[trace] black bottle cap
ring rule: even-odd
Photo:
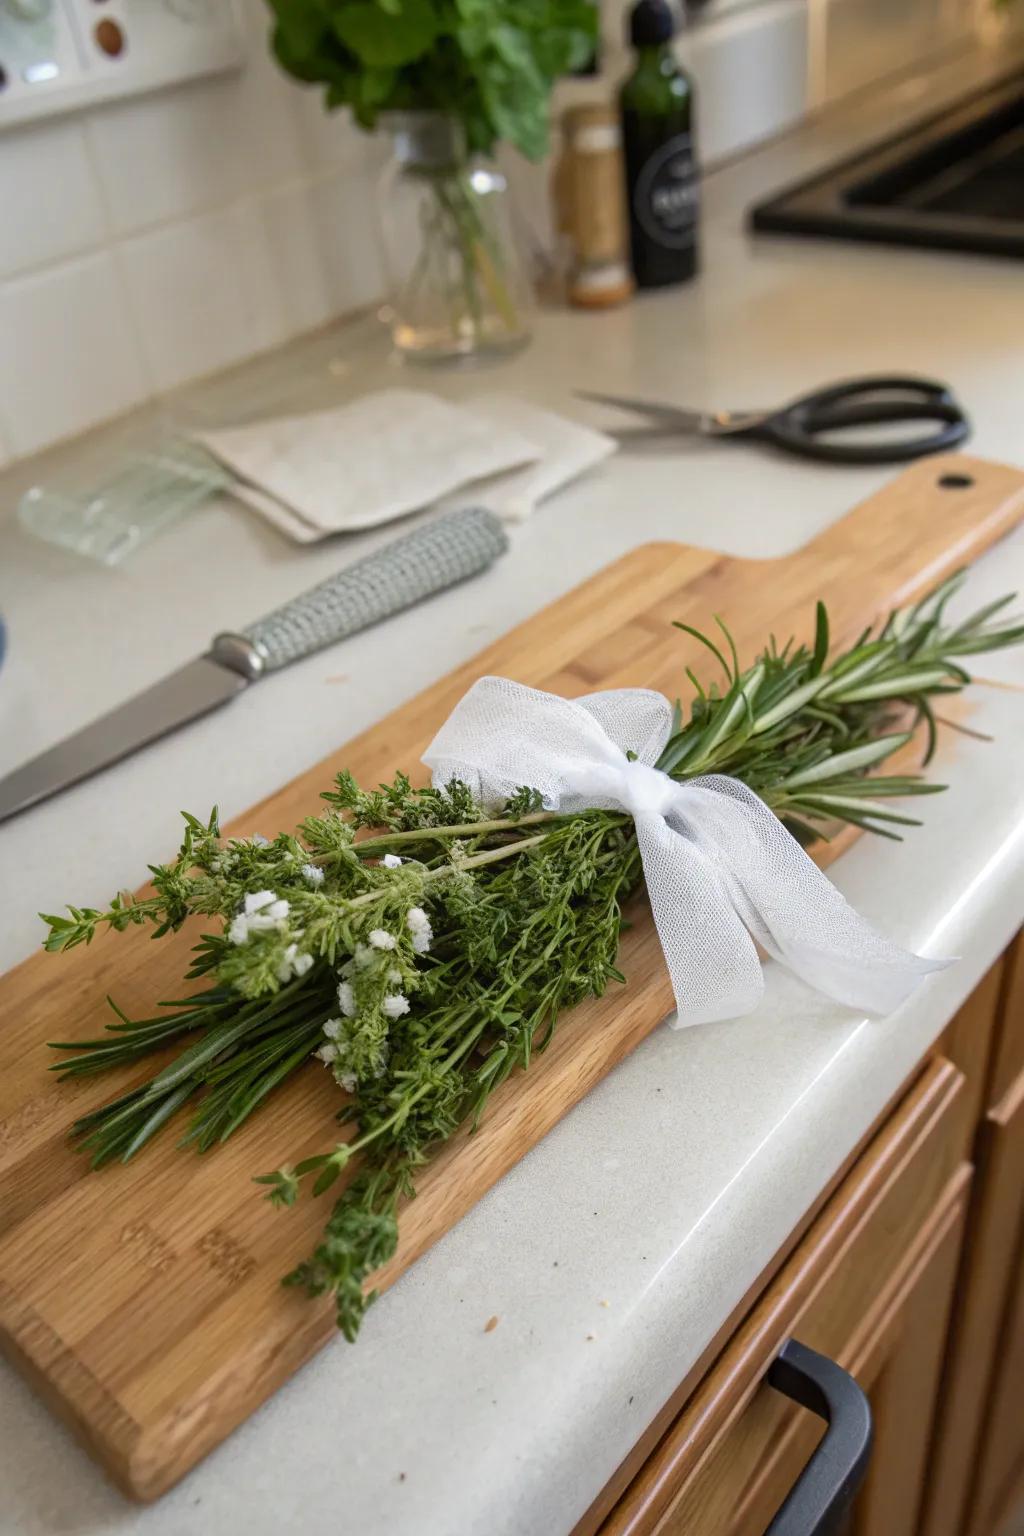
[[[672,9],[667,0],[638,0],[631,11],[629,24],[630,42],[634,47],[653,46],[668,42],[674,35],[676,28],[676,20]]]

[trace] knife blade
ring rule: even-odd
[[[208,651],[0,779],[0,823],[228,702],[239,692],[266,675],[485,569],[508,548],[508,536],[496,515],[482,508],[462,508],[419,528],[339,572],[239,633],[227,632],[216,636]]]
[[[247,678],[218,663],[209,653],[189,663],[28,762],[0,780],[0,822],[112,764],[180,726],[218,707],[247,685]]]

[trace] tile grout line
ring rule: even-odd
[[[184,214],[154,220],[121,234],[107,227],[111,219],[109,205],[102,184],[98,183],[98,199],[106,227],[103,240],[86,242],[28,265],[18,265],[0,273],[0,287],[18,283],[35,276],[58,270],[81,259],[106,253],[118,246],[126,246],[154,234],[177,228],[246,203],[269,201],[281,193],[315,189],[344,174],[360,177],[366,168],[348,157],[334,165],[306,174],[293,175],[260,188],[247,191],[221,202],[204,202]],[[90,143],[88,151],[92,173],[92,147]]]
[[[116,286],[124,300],[135,360],[145,392],[135,404],[140,405],[153,399],[157,392],[156,380],[144,342],[138,313],[124,267],[121,245],[114,232],[114,219],[104,180],[100,173],[98,150],[95,142],[93,117],[89,113],[82,123],[82,136],[87,163],[101,213],[106,239],[102,250],[110,260]]]

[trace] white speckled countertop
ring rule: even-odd
[[[1024,918],[1023,650],[984,659],[984,675],[1016,686],[978,688],[970,724],[996,737],[992,746],[951,738],[940,762],[950,792],[924,803],[925,826],[901,846],[862,839],[831,873],[862,911],[912,947],[962,957],[893,1018],[868,1023],[812,996],[771,965],[765,1004],[746,1021],[651,1036],[371,1312],[358,1347],[330,1346],[183,1483],[151,1509],[129,1507],[12,1372],[0,1375],[0,1533],[11,1536],[248,1532],[375,1536],[562,1536],[570,1530],[745,1291]],[[304,663],[102,778],[0,828],[1,967],[23,958],[40,937],[31,913],[134,885],[176,837],[169,811],[218,799],[226,816],[242,809],[636,542],[669,538],[767,558],[799,546],[884,481],[886,471],[821,468],[725,446],[617,458],[514,531],[514,550],[483,578]],[[912,371],[949,378],[976,420],[972,452],[1022,462],[1020,362],[1024,317],[1019,266],[978,259],[813,242],[752,242],[741,231],[741,211],[758,195],[921,112],[921,100],[907,85],[840,112],[712,177],[707,188],[703,276],[698,284],[603,315],[552,313],[541,320],[533,347],[486,382],[568,410],[577,383],[716,405],[755,405],[848,373]],[[0,678],[0,771],[205,647],[212,630],[247,621],[338,566],[339,549],[297,550],[229,504],[196,515],[115,573],[90,568],[28,539],[11,522],[0,529],[0,605],[10,627],[10,655]],[[338,359],[339,390],[352,393],[398,377],[366,321],[239,376],[236,383]],[[1024,531],[977,564],[966,597],[978,602],[1024,582]],[[480,375],[425,375],[424,384],[459,398],[476,388]],[[963,62],[939,72],[928,101],[970,88]],[[29,471],[11,471],[0,484],[9,507]],[[346,544],[345,559],[391,536],[387,530]]]

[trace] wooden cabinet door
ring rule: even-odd
[[[897,1276],[865,1318],[845,1354],[844,1365],[868,1394],[876,1427],[867,1476],[847,1525],[850,1536],[914,1536],[923,1492],[932,1421],[968,1197],[970,1170],[961,1168],[915,1237]],[[745,1489],[732,1476],[728,1457],[720,1461],[718,1487],[696,1486],[697,1498],[683,1498],[658,1531],[658,1536],[705,1536],[702,1515],[722,1506],[730,1509],[720,1528],[731,1536],[761,1536],[807,1463],[823,1433],[823,1423],[804,1409],[795,1409],[773,1393],[767,1410],[782,1414],[778,1430]]]
[[[1020,1407],[1020,1377],[1015,1386],[1017,1402],[997,1389],[1008,1368],[1006,1330],[1024,1220],[1024,1071],[984,1118],[978,1139],[975,1182],[976,1192],[967,1235],[930,1469],[921,1536],[988,1536],[999,1478],[991,1469],[996,1454],[988,1444],[996,1436],[1005,1459],[1008,1439],[1024,1447],[1024,1415]],[[993,1405],[1003,1402],[1001,1414]]]
[[[930,1063],[771,1283],[603,1525],[600,1536],[761,1536],[803,1469],[823,1430],[822,1422],[768,1386],[763,1377],[787,1335],[836,1360],[866,1387],[886,1385],[878,1406],[904,1438],[901,1502],[909,1507],[919,1496],[929,1424],[910,1426],[910,1415],[921,1407],[905,1394],[897,1366],[902,1354],[910,1370],[932,1381],[939,1367],[932,1327],[942,1337],[971,1172],[962,1161],[965,1078],[947,1061]],[[894,1499],[895,1464],[864,1491],[862,1536],[913,1536],[912,1529],[877,1523],[873,1512],[882,1497]]]
[[[1002,1522],[1011,1512],[1024,1480],[1024,1411],[1021,1404],[1024,1391],[1024,1250],[1023,1246],[1018,1255],[1015,1279],[1000,1334],[999,1366],[992,1387],[979,1459],[978,1476],[972,1501],[972,1531],[994,1536]]]
[[[852,1536],[915,1536],[924,1493],[926,1473],[967,1204],[968,1180],[962,1179],[951,1188],[949,1199],[938,1207],[918,1242],[919,1255],[888,1317],[881,1321],[876,1352],[862,1367],[872,1408],[875,1430],[874,1443],[865,1484],[853,1511]]]
[[[1024,1462],[1024,1212],[1024,1070],[989,1116],[989,1178],[993,1195],[1005,1213],[1004,1223],[993,1236],[987,1261],[1007,1277],[993,1323],[993,1353],[975,1451],[975,1474],[969,1490],[964,1528],[972,1536],[992,1536],[1006,1511]]]

